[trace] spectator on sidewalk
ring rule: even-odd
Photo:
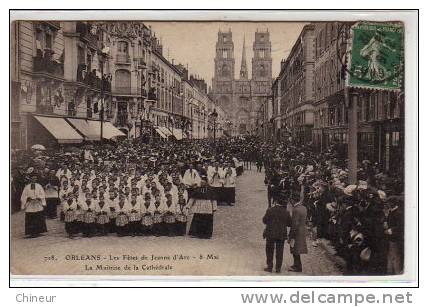
[[[294,201],[291,219],[291,229],[290,229],[288,242],[290,245],[291,255],[292,253],[294,262],[289,271],[296,272],[302,272],[301,254],[307,254],[308,252],[306,242],[306,227],[307,211],[306,207],[301,204],[305,202],[305,199],[298,201],[295,198]]]
[[[285,205],[280,204],[276,195],[273,200],[273,206],[268,208],[263,218],[263,222],[266,226],[263,236],[266,240],[266,249],[267,267],[263,270],[267,272],[272,272],[273,268],[273,257],[275,251],[276,253],[275,273],[280,273],[283,261],[283,257],[284,243],[287,238],[287,227],[291,226],[291,217]]]

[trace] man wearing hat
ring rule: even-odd
[[[402,200],[396,197],[391,197],[388,201],[390,209],[385,227],[385,234],[388,240],[387,270],[387,274],[402,274],[403,272],[404,241],[404,213],[402,208],[403,204]]]
[[[306,235],[306,227],[307,211],[306,207],[302,205],[305,201],[305,199],[298,201],[297,196],[293,195],[294,201],[291,218],[291,225],[288,242],[289,243],[294,262],[289,271],[298,272],[302,272],[301,254],[307,254]]]
[[[30,167],[27,171],[27,173],[30,177],[30,183],[26,185],[23,191],[21,198],[21,209],[25,211],[25,235],[31,238],[34,238],[47,231],[46,222],[45,218],[44,211],[46,204],[45,192],[43,188],[37,181],[37,176],[34,172],[34,168]]]
[[[267,272],[272,272],[273,266],[273,254],[276,249],[276,264],[275,262],[276,273],[280,273],[282,265],[283,259],[284,242],[287,238],[287,227],[291,226],[291,220],[290,215],[286,207],[279,202],[276,194],[273,199],[273,206],[268,208],[263,218],[263,222],[266,226],[265,230],[263,235],[266,240],[266,250],[267,266],[264,270]]]

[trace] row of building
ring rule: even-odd
[[[291,138],[302,144],[312,143],[315,149],[323,151],[333,147],[340,151],[346,157],[348,138],[348,109],[345,98],[346,53],[349,41],[350,24],[338,22],[318,22],[305,25],[286,59],[282,61],[279,75],[274,79],[272,87],[272,98],[260,106],[258,114],[258,121],[259,133],[265,137],[274,140]],[[395,170],[404,166],[404,91],[397,92],[369,89],[352,88],[349,94],[358,96],[358,157],[360,161],[366,159],[379,164],[382,169],[389,170],[394,166]]]
[[[11,55],[11,94],[12,149],[27,148],[36,143],[44,142],[48,144],[69,143],[99,140],[102,133],[104,138],[121,135],[130,138],[205,138],[223,135],[224,110],[209,97],[206,82],[190,74],[186,66],[169,61],[163,54],[163,46],[150,27],[142,22],[17,21],[12,24]],[[101,129],[100,120],[104,119]]]

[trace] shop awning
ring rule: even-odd
[[[103,126],[103,138],[106,139],[112,139],[112,138],[121,136],[126,137],[126,136],[123,132],[118,129],[108,121],[104,121]],[[91,131],[95,131],[95,132],[99,140],[100,136],[101,132],[101,122],[99,121],[92,120],[88,120],[89,126],[91,127]]]
[[[160,126],[158,127],[166,137],[168,137],[172,135],[173,135],[171,131],[169,131],[171,130],[165,127]]]
[[[156,127],[155,130],[161,138],[166,139],[167,137],[162,131],[160,128],[161,127]]]
[[[85,139],[90,141],[95,140],[99,140],[101,135],[97,134],[96,135],[96,130],[92,131],[91,127],[88,121],[84,119],[68,118],[67,119],[80,133],[84,135]]]
[[[83,137],[68,124],[63,118],[47,117],[39,116],[35,116],[35,118],[43,127],[47,129],[50,134],[60,143],[80,143],[83,141]]]
[[[100,140],[101,128],[101,122],[96,120],[90,120],[71,118],[66,118],[79,132],[85,136],[85,140],[93,141],[96,140]],[[119,136],[126,136],[125,134],[115,127],[108,121],[104,121],[103,126],[103,139],[110,139]]]
[[[174,137],[178,140],[182,140],[183,138],[183,133],[181,129],[173,128],[173,133]]]

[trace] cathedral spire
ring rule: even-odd
[[[242,55],[241,64],[240,75],[240,79],[248,79],[248,73],[247,66],[246,55],[245,38],[245,34],[244,36],[243,44]]]

